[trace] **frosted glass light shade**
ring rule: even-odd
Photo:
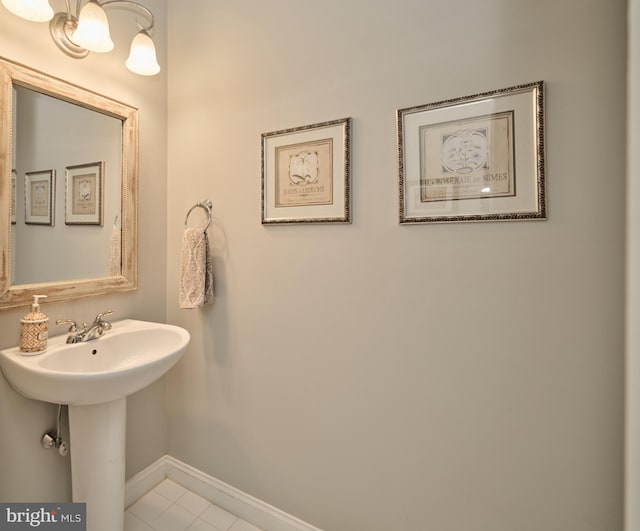
[[[45,22],[51,20],[55,14],[47,0],[2,0],[2,5],[11,12],[17,16],[24,19],[35,22]]]
[[[113,50],[114,44],[110,36],[108,20],[103,8],[95,1],[91,0],[84,6],[80,12],[77,29],[73,35],[72,40],[77,44],[90,51],[104,53]]]
[[[161,69],[157,61],[154,43],[146,31],[142,30],[134,38],[131,45],[130,54],[125,63],[126,67],[131,71],[140,75],[145,75],[149,76],[157,74]]]

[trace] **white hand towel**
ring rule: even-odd
[[[206,304],[213,302],[213,272],[212,261],[210,257],[209,243],[207,233],[201,229],[186,228],[183,237],[182,243],[180,277],[179,307],[185,309],[199,308]]]

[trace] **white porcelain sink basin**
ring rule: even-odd
[[[112,329],[96,340],[74,344],[66,344],[66,334],[50,338],[47,351],[41,355],[23,356],[17,347],[0,351],[0,365],[7,379],[17,391],[29,398],[58,404],[79,405],[101,404],[125,397],[145,387],[162,376],[180,359],[190,340],[189,332],[177,326],[134,320],[122,320],[113,323]]]

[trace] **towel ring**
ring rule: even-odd
[[[203,230],[206,231],[210,225],[211,221],[211,217],[213,205],[210,200],[205,200],[205,201],[197,203],[191,207],[187,213],[185,220],[185,227],[187,227],[188,220],[190,215],[194,209],[199,208],[203,208],[207,213],[207,223]]]

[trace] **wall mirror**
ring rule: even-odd
[[[137,288],[137,195],[138,173],[138,120],[137,109],[22,65],[0,58],[0,211],[4,214],[0,218],[0,309],[26,305],[36,293],[46,294],[50,302],[131,290]]]

